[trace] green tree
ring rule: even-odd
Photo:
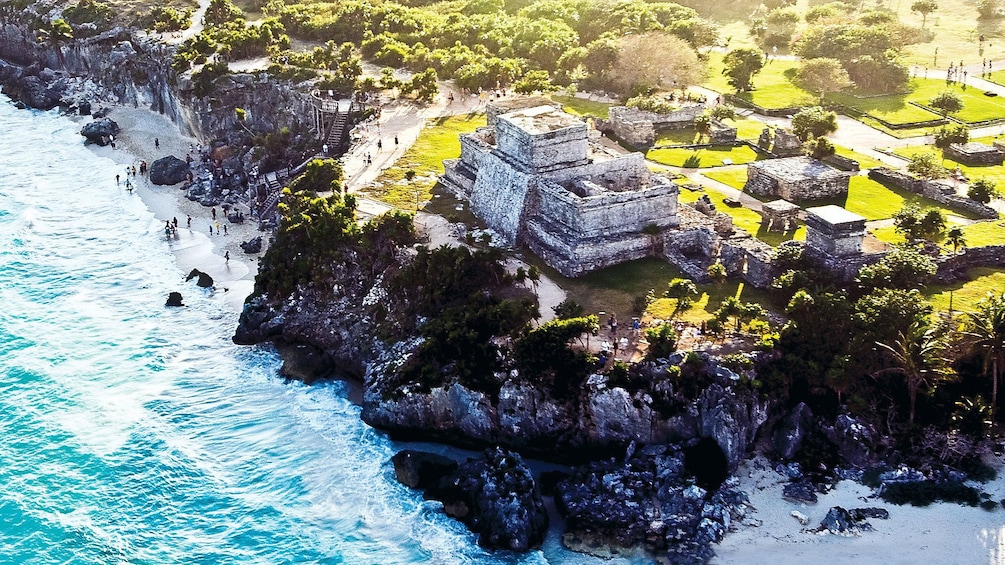
[[[798,86],[807,90],[820,93],[820,102],[822,103],[827,92],[835,92],[846,89],[854,84],[839,60],[830,58],[815,58],[804,61],[797,70],[792,81]]]
[[[569,298],[566,298],[552,308],[557,319],[566,319],[583,317],[585,313],[584,307],[577,302]]]
[[[668,288],[664,293],[664,297],[675,300],[675,306],[670,318],[674,319],[691,307],[695,298],[699,295],[698,290],[694,282],[689,279],[679,278],[674,278],[668,284]]]
[[[427,68],[426,70],[412,76],[405,90],[409,92],[414,92],[417,100],[424,102],[429,102],[434,99],[439,90],[438,79],[436,70],[432,68]]]
[[[540,70],[531,70],[524,74],[513,86],[514,91],[521,94],[531,94],[535,92],[547,93],[552,92],[558,89],[551,81],[548,71],[542,69]]]
[[[967,196],[972,199],[983,204],[987,204],[992,200],[999,197],[1000,194],[994,181],[981,177],[972,183],[968,189]]]
[[[819,138],[836,131],[838,126],[837,121],[837,116],[835,112],[825,110],[819,106],[804,108],[794,115],[791,122],[793,133],[801,140],[805,142],[811,138]]]
[[[934,97],[929,102],[929,106],[938,110],[942,113],[943,117],[947,117],[948,115],[957,113],[963,109],[964,105],[962,98],[958,95],[950,91],[944,91]]]
[[[672,324],[666,323],[646,328],[645,333],[645,337],[648,344],[647,359],[656,359],[668,357],[676,351],[678,341],[679,337]]]
[[[969,129],[964,124],[957,124],[949,127],[944,126],[935,132],[934,137],[935,147],[943,149],[952,144],[961,144],[966,143],[969,139]]]
[[[719,261],[717,261],[708,267],[706,271],[708,275],[717,285],[721,285],[726,281],[728,274],[725,266]]]
[[[698,138],[699,143],[703,137],[710,137],[712,126],[712,117],[707,111],[694,119],[694,127],[699,136]]]
[[[812,138],[804,144],[804,153],[816,159],[822,159],[836,153],[836,148],[826,137],[818,137],[816,138]]]
[[[922,27],[925,27],[928,14],[938,9],[938,4],[936,0],[915,0],[911,6],[911,11],[920,13],[922,15],[923,19]]]
[[[997,410],[997,400],[998,384],[1001,379],[1002,372],[1005,367],[1005,292],[1000,295],[990,293],[977,304],[977,310],[966,314],[964,335],[971,350],[981,356],[983,362],[982,367],[986,377],[992,379],[992,396],[991,403],[993,420]]]
[[[907,167],[907,170],[921,178],[928,179],[935,179],[947,177],[948,172],[941,164],[939,157],[933,153],[926,152],[916,154],[911,157]]]
[[[910,247],[898,247],[884,256],[881,260],[873,264],[862,267],[859,271],[856,281],[861,288],[868,289],[886,288],[903,289],[916,289],[924,286],[937,271],[937,266],[931,258]]]
[[[315,194],[326,192],[340,193],[344,172],[340,161],[333,159],[314,159],[308,163],[304,173],[292,181],[288,187],[292,193],[305,192]]]
[[[728,77],[727,82],[738,92],[745,92],[753,89],[752,78],[761,71],[764,65],[764,56],[759,50],[750,48],[739,48],[729,52],[723,57],[724,68],[722,73]]]
[[[937,328],[932,325],[928,318],[921,318],[912,323],[906,333],[901,332],[896,340],[891,343],[875,343],[888,354],[894,366],[880,372],[896,372],[904,376],[909,398],[909,423],[914,423],[916,411],[916,398],[920,387],[931,387],[936,381],[947,377],[950,373],[947,359],[942,356],[946,348],[946,341]]]
[[[965,247],[966,243],[963,230],[958,226],[954,226],[948,230],[946,237],[946,242],[952,246],[954,254],[956,253],[959,247]]]

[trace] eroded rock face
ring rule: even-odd
[[[639,548],[673,563],[705,563],[715,555],[710,544],[720,541],[733,521],[743,521],[748,509],[747,496],[736,490],[732,481],[712,493],[693,484],[685,466],[684,451],[672,446],[647,446],[636,451],[624,460],[599,461],[576,469],[570,477],[557,483],[555,497],[556,506],[566,519],[566,532],[562,542],[571,549],[606,556],[628,553]]]
[[[804,403],[800,402],[782,422],[773,435],[773,443],[775,450],[783,460],[792,460],[802,446],[802,442],[810,431],[813,420],[812,410]]]
[[[443,502],[445,513],[462,521],[473,531],[479,534],[479,544],[489,548],[525,551],[540,545],[547,531],[548,519],[541,495],[528,468],[517,453],[496,447],[485,450],[482,454],[461,464],[454,473],[442,479],[436,488],[427,490],[426,496]]]
[[[459,465],[451,458],[436,454],[412,450],[404,450],[392,456],[392,463],[394,467],[396,478],[399,482],[411,488],[424,490],[438,485],[443,478],[455,472]]]
[[[213,286],[214,282],[211,276],[197,269],[193,269],[186,277],[186,282],[195,278],[197,286],[204,288],[209,288]]]
[[[185,161],[174,156],[167,156],[155,161],[150,165],[149,176],[151,182],[158,185],[173,185],[185,181],[190,172],[189,164]]]

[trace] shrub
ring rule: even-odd
[[[676,351],[678,336],[671,324],[661,324],[657,326],[647,328],[645,332],[645,337],[649,344],[647,358],[652,359],[665,358],[672,354]]]
[[[971,199],[986,205],[993,199],[997,198],[1000,194],[994,182],[988,179],[982,177],[973,182],[968,189],[967,196]]]
[[[894,483],[886,484],[879,496],[889,503],[900,505],[907,504],[914,506],[927,506],[936,501],[954,502],[974,507],[980,503],[979,493],[976,489],[957,482],[911,481],[912,482]]]
[[[959,124],[949,127],[944,126],[935,132],[934,137],[936,147],[944,149],[951,144],[957,143],[964,144],[969,140],[969,129],[964,125]]]

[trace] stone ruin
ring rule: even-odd
[[[757,143],[758,147],[770,152],[777,157],[790,157],[802,155],[803,151],[801,140],[789,131],[779,128],[765,127],[760,135]]]
[[[999,145],[1000,142],[995,142],[994,146],[978,142],[970,142],[963,144],[955,143],[948,146],[944,151],[944,156],[967,165],[1001,165],[1005,157],[1005,152]]]
[[[684,104],[677,111],[659,114],[632,107],[618,106],[609,108],[609,118],[606,122],[607,127],[616,137],[637,148],[646,148],[654,145],[659,132],[674,129],[682,129],[692,126],[696,118],[704,112],[705,106],[698,102]],[[733,141],[735,141],[735,128],[728,128],[722,123],[713,124],[713,139],[718,131],[718,139],[728,139],[728,129],[733,131]]]
[[[510,245],[523,244],[566,276],[576,276],[602,267],[651,255],[660,243],[660,233],[677,225],[677,186],[668,179],[650,172],[641,153],[614,156],[590,144],[588,124],[551,106],[537,106],[496,114],[492,125],[461,137],[461,158],[444,162],[443,184],[470,203],[471,210]]]
[[[816,200],[847,195],[852,173],[837,170],[816,159],[808,157],[792,157],[752,162],[748,164],[748,179],[744,187],[744,191],[760,196],[776,197],[790,201]]]
[[[762,218],[762,226],[769,231],[774,231],[787,232],[795,229],[798,223],[800,208],[799,206],[783,199],[779,199],[774,201],[762,204],[761,214]]]
[[[640,153],[615,154],[590,142],[591,132],[584,122],[551,106],[535,106],[494,113],[493,125],[461,136],[461,158],[445,161],[444,186],[470,203],[470,209],[509,245],[524,245],[564,275],[575,277],[600,268],[648,256],[661,256],[697,282],[708,282],[707,266],[719,260],[729,273],[759,288],[768,287],[778,272],[772,261],[775,248],[734,227],[730,215],[720,212],[706,196],[692,206],[678,206],[679,187],[662,176],[651,173]],[[843,279],[854,275],[860,265],[875,261],[881,255],[861,253],[865,219],[832,205],[808,212],[806,245]],[[799,209],[778,202],[767,205],[772,223],[781,222],[791,229]]]

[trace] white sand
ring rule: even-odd
[[[1005,509],[999,508],[993,512],[956,504],[942,503],[923,508],[888,504],[877,498],[870,498],[871,489],[850,481],[843,481],[813,505],[791,503],[780,498],[785,480],[759,458],[745,464],[738,472],[744,490],[757,510],[752,517],[764,522],[760,527],[737,525],[738,531],[729,533],[720,545],[716,546],[716,564],[769,564],[774,565],[837,564],[1005,564]],[[815,528],[833,505],[846,508],[877,507],[886,508],[890,514],[889,520],[869,519],[875,531],[865,532],[857,538],[804,532],[803,528]],[[976,486],[998,501],[1005,497],[1002,460],[994,463],[1000,476],[996,481]],[[795,509],[811,518],[808,526],[803,526],[790,514]]]
[[[239,244],[260,235],[267,244],[270,234],[257,231],[257,221],[250,220],[241,225],[228,222],[221,207],[215,208],[221,232],[226,226],[226,235],[210,235],[210,226],[215,224],[210,209],[185,198],[181,185],[160,186],[150,183],[144,175],[138,174],[129,178],[137,188],[135,192],[155,215],[156,219],[151,227],[151,233],[163,238],[164,221],[178,218],[177,237],[167,241],[176,258],[181,271],[187,274],[193,267],[207,273],[214,278],[217,298],[231,310],[240,311],[244,301],[252,290],[258,259],[262,254],[246,255]],[[116,139],[116,149],[91,145],[94,152],[123,164],[122,183],[126,181],[125,166],[139,165],[141,159],[150,164],[160,158],[171,155],[184,159],[191,144],[199,144],[197,140],[182,135],[178,127],[165,116],[146,109],[121,106],[113,106],[109,117],[122,128]],[[188,215],[192,217],[191,230],[186,227]],[[242,207],[246,216],[250,216],[246,207]],[[229,262],[224,257],[225,253],[230,253]],[[155,147],[155,139],[159,140],[159,147]],[[197,291],[193,282],[192,292]]]

